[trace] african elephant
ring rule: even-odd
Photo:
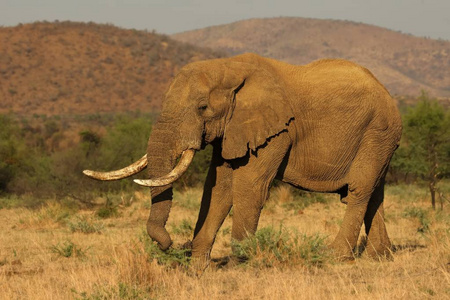
[[[85,175],[102,180],[116,180],[135,174],[149,166],[149,180],[134,180],[139,184],[151,187],[152,206],[147,225],[148,235],[158,243],[161,249],[166,249],[173,243],[165,228],[172,202],[172,183],[180,177],[190,164],[195,153],[210,143],[213,147],[212,160],[205,184],[198,218],[192,243],[192,258],[207,263],[216,234],[233,205],[232,239],[241,240],[256,231],[262,207],[267,198],[270,183],[276,178],[303,190],[338,193],[347,207],[339,232],[331,245],[337,256],[344,259],[353,258],[352,250],[356,245],[363,221],[368,238],[367,253],[389,255],[390,243],[383,219],[384,178],[391,158],[401,138],[401,121],[396,104],[382,84],[366,69],[354,63],[338,59],[324,59],[302,66],[296,66],[250,53],[239,56],[195,62],[187,65],[175,76],[166,93],[161,113],[149,138],[147,154],[135,163],[121,170],[109,172],[84,171]]]

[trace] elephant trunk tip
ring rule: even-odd
[[[163,251],[164,251],[168,250],[173,243],[172,239],[171,239],[170,235],[165,228],[166,227],[156,224],[152,224],[150,221],[147,225],[147,232],[150,237],[156,242],[157,242],[159,248]]]

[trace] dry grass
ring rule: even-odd
[[[386,206],[388,231],[395,246],[394,262],[379,262],[371,260],[363,255],[353,263],[336,263],[325,256],[323,265],[307,264],[300,260],[294,260],[271,265],[247,263],[231,267],[219,268],[219,262],[215,261],[200,279],[193,277],[170,256],[161,257],[143,233],[148,212],[147,203],[137,194],[131,204],[120,208],[118,216],[107,219],[98,219],[93,211],[67,212],[63,206],[52,203],[38,210],[12,209],[0,211],[0,299],[240,299],[450,299],[450,220],[448,208],[441,212],[431,212],[425,193],[415,187],[390,187],[387,192]],[[314,197],[294,194],[287,187],[279,187],[273,192],[261,217],[260,228],[271,226],[278,228],[296,228],[299,236],[325,236],[328,243],[336,235],[345,208],[335,196],[327,195],[316,201]],[[194,226],[198,211],[199,190],[192,190],[177,195],[167,229],[172,231],[176,246],[186,242],[189,225]],[[228,217],[217,237],[212,256],[217,259],[230,254],[230,231],[231,221]],[[101,230],[72,230],[77,222],[85,226],[100,225]],[[306,207],[296,202],[306,201],[312,204]],[[255,261],[265,255],[271,256],[259,251]]]

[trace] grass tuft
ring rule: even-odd
[[[329,260],[329,254],[324,242],[325,238],[318,235],[310,236],[297,234],[296,230],[290,230],[281,226],[278,230],[270,226],[258,230],[254,236],[248,238],[241,242],[232,242],[234,254],[241,258],[245,259],[248,265],[260,268],[288,265],[322,266]]]
[[[120,213],[118,209],[119,204],[117,204],[109,197],[108,196],[105,205],[96,210],[96,216],[102,219],[104,219],[116,217],[120,216]]]
[[[157,245],[157,244],[150,239],[146,232],[143,232],[138,240],[144,245],[145,252],[148,256],[149,260],[154,260],[158,262],[158,264],[167,266],[172,267],[176,267],[181,266],[185,267],[189,266],[190,258],[190,249],[184,249],[170,248],[166,251],[162,251]]]
[[[84,249],[83,249],[79,246],[68,240],[61,244],[59,243],[51,247],[51,251],[56,254],[62,257],[69,258],[73,257],[78,258],[85,258],[88,248]]]
[[[23,213],[20,219],[19,218],[20,227],[24,228],[39,227],[58,227],[66,222],[67,220],[74,211],[68,207],[64,206],[59,202],[50,201],[37,210],[32,210],[20,209]]]
[[[104,230],[104,225],[100,223],[92,222],[94,221],[90,220],[85,216],[79,217],[81,216],[77,216],[75,221],[72,221],[68,222],[68,226],[72,233],[73,232],[79,232],[87,234],[94,233],[102,233],[103,228]]]
[[[191,224],[191,223],[192,222],[187,219],[183,219],[179,225],[172,225],[172,233],[184,237],[191,236],[194,230]]]
[[[135,285],[131,285],[123,282],[118,282],[117,286],[109,285],[96,284],[93,289],[92,293],[83,292],[79,292],[74,289],[71,290],[75,299],[80,300],[89,300],[112,299],[132,300],[139,299],[149,299],[149,295],[147,289]]]
[[[417,230],[420,233],[425,233],[429,232],[431,223],[428,213],[425,209],[417,207],[407,207],[403,212],[403,217],[408,217],[417,218],[420,224]]]

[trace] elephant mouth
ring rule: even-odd
[[[192,149],[188,149],[183,152],[179,161],[175,168],[167,174],[161,177],[150,179],[142,180],[144,179],[135,179],[134,182],[140,185],[150,187],[158,187],[168,185],[174,182],[180,178],[187,169],[192,161],[196,151]]]

